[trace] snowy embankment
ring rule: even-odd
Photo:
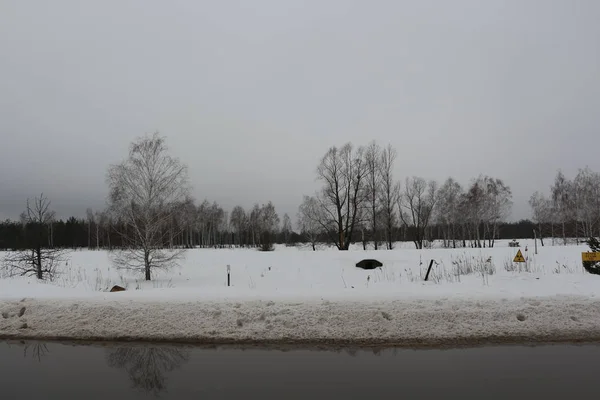
[[[586,274],[579,264],[582,247],[543,247],[537,256],[528,255],[529,264],[517,266],[509,262],[516,250],[506,247],[490,249],[422,250],[403,249],[375,252],[350,251],[342,253],[326,250],[315,253],[284,248],[272,253],[261,253],[253,251],[195,250],[189,252],[182,268],[157,277],[153,282],[142,282],[131,276],[124,276],[109,265],[105,252],[74,252],[62,279],[53,283],[39,283],[34,279],[0,278],[0,338],[163,341],[214,344],[234,343],[394,345],[414,346],[470,344],[496,342],[535,342],[600,340],[600,277]],[[386,267],[376,271],[365,271],[353,267],[357,260],[371,257],[380,259]],[[437,260],[430,283],[422,281],[429,259]],[[110,293],[104,291],[115,283],[127,286],[126,292]],[[225,286],[227,264],[231,265],[232,287]]]
[[[483,300],[477,301],[427,300],[352,302],[311,301],[307,302],[273,301],[223,302],[182,302],[87,301],[43,300],[26,299],[22,301],[1,303],[0,338],[167,341],[212,344],[239,343],[306,344],[343,344],[364,345],[387,344],[413,346],[472,344],[487,342],[552,341],[600,340],[600,300],[572,297],[499,301]]]

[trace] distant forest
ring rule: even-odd
[[[49,247],[80,249],[111,249],[123,247],[123,241],[119,229],[109,225],[101,225],[95,221],[72,217],[66,220],[57,220],[52,222],[47,231],[45,247]],[[191,232],[179,232],[174,236],[172,245],[178,247],[230,248],[235,247],[258,248],[261,244],[253,239],[250,232],[237,233],[229,230],[225,231],[205,229]],[[36,233],[32,225],[25,226],[18,222],[7,220],[0,223],[0,250],[20,250],[28,248],[28,237]],[[499,224],[498,233],[496,239],[520,239],[533,238],[533,231],[538,229],[538,225],[529,220],[522,220],[518,222],[508,222]],[[288,233],[280,232],[273,237],[275,243],[280,244],[295,245],[311,242],[305,234],[292,231]],[[399,227],[392,241],[405,242],[413,242],[415,235],[414,228],[409,227],[405,228]],[[428,230],[427,236],[432,241],[444,241],[444,236],[442,225],[432,225]],[[576,232],[576,222],[571,222],[565,227],[568,232]],[[374,248],[366,232],[364,243],[368,249]],[[472,245],[461,240],[454,244],[457,248]],[[328,243],[326,235],[322,235],[315,243]],[[543,232],[551,232],[551,226],[545,226]],[[554,229],[558,235],[562,230],[562,226]],[[362,234],[360,239],[354,242],[363,245]],[[446,247],[453,247],[453,243],[448,243]],[[555,241],[562,244],[562,238]],[[165,243],[166,248],[172,243]],[[483,226],[480,232],[483,236]]]

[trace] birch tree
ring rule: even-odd
[[[575,218],[575,210],[574,193],[572,189],[572,184],[564,175],[561,171],[558,171],[555,179],[554,184],[551,188],[551,192],[553,207],[555,211],[555,215],[561,227],[562,236],[564,245],[567,245],[567,233],[566,228],[567,224]]]
[[[487,176],[483,178],[485,201],[485,219],[486,229],[488,233],[488,246],[493,247],[495,243],[495,239],[498,234],[498,225],[506,219],[511,212],[512,204],[512,193],[509,187],[500,179]]]
[[[299,208],[297,219],[300,232],[302,234],[308,239],[312,247],[313,251],[316,251],[316,246],[325,226],[321,223],[324,219],[321,213],[321,209],[318,200],[314,197],[308,196],[304,196],[303,200]]]
[[[414,243],[417,249],[422,249],[426,236],[427,228],[429,227],[437,200],[437,184],[434,180],[428,182],[424,179],[419,177],[406,178],[404,189],[399,201],[400,217],[403,224],[407,227],[412,227],[414,230]]]
[[[119,164],[110,166],[107,178],[109,189],[109,202],[111,211],[119,217],[126,227],[120,232],[125,248],[114,253],[113,258],[116,267],[142,272],[146,280],[150,280],[154,269],[167,269],[175,265],[183,254],[183,249],[165,250],[165,244],[168,240],[168,223],[173,219],[177,204],[183,202],[189,192],[187,169],[178,159],[170,156],[164,138],[155,133],[152,137],[147,136],[139,138],[131,144],[128,158]]]
[[[274,248],[273,243],[273,239],[277,232],[280,221],[279,217],[272,202],[270,200],[267,204],[262,206],[258,215],[258,222],[260,235],[261,247],[261,251],[272,251]]]
[[[292,228],[293,230],[291,219],[287,213],[285,213],[283,217],[282,228],[282,233],[284,237],[284,241],[286,245],[289,245],[290,237],[292,233]]]
[[[245,244],[244,238],[242,237],[246,231],[248,223],[248,221],[245,210],[242,206],[235,206],[232,211],[230,217],[230,225],[233,230],[237,244],[241,246],[241,245]]]
[[[366,205],[368,209],[368,219],[371,238],[375,250],[379,249],[378,230],[378,221],[380,220],[381,206],[380,200],[382,183],[381,174],[381,149],[378,144],[374,141],[369,144],[365,150],[365,183]]]
[[[456,243],[458,232],[458,228],[461,223],[462,217],[460,211],[460,203],[463,192],[461,185],[452,178],[448,178],[438,191],[438,205],[436,214],[438,223],[442,229],[444,247],[451,247],[456,248]]]
[[[600,233],[600,174],[593,172],[590,168],[578,169],[578,173],[573,181],[572,188],[574,192],[574,200],[576,211],[576,218],[579,225],[579,233],[586,238],[592,237]]]
[[[400,194],[400,184],[394,181],[393,171],[395,162],[397,156],[397,152],[389,143],[381,153],[379,166],[381,179],[381,187],[379,197],[379,201],[381,205],[381,212],[382,222],[385,229],[385,237],[387,249],[392,251],[394,239],[394,230],[398,221],[398,217],[396,211],[396,206],[398,202]]]
[[[542,246],[544,246],[544,237],[545,231],[544,226],[551,225],[553,218],[552,214],[553,214],[552,202],[545,196],[539,192],[536,191],[529,199],[529,204],[532,210],[532,220],[537,226],[537,232]]]

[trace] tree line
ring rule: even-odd
[[[149,281],[152,268],[167,268],[175,264],[185,249],[197,247],[250,247],[271,251],[275,243],[310,243],[315,251],[322,242],[347,251],[352,243],[361,243],[364,249],[392,249],[397,241],[411,241],[418,250],[439,239],[444,247],[493,247],[496,240],[506,238],[544,237],[562,235],[564,242],[574,233],[587,237],[600,232],[600,175],[586,168],[570,181],[559,172],[548,196],[535,192],[530,199],[534,221],[506,222],[513,204],[511,188],[501,179],[484,175],[475,176],[465,187],[451,177],[442,183],[415,176],[399,180],[393,175],[397,152],[391,145],[382,147],[375,142],[357,147],[350,143],[327,149],[314,172],[321,188],[311,195],[305,195],[299,207],[295,230],[289,215],[279,216],[272,202],[257,203],[249,209],[237,205],[229,213],[216,203],[205,200],[198,204],[191,195],[187,168],[185,164],[170,155],[164,138],[156,134],[139,138],[130,145],[128,157],[120,163],[109,166],[107,176],[109,191],[106,210],[87,210],[85,218],[56,219],[45,196],[36,197],[17,221],[0,222],[0,248],[24,251],[20,258],[15,256],[13,264],[24,262],[33,267],[25,272],[43,276],[43,249],[78,248],[109,249],[117,267],[142,271]]]
[[[537,192],[532,195],[529,201],[532,211],[532,218],[541,237],[561,238],[562,243],[567,244],[569,238],[574,238],[578,241],[596,236],[600,237],[600,173],[592,171],[589,167],[579,169],[574,179],[568,179],[561,171],[557,172],[553,183],[550,187],[549,195]]]
[[[316,170],[317,178],[323,186],[311,196],[304,196],[298,215],[299,225],[305,237],[314,244],[324,238],[341,250],[347,250],[351,243],[363,241],[363,247],[392,249],[396,241],[412,241],[417,249],[429,246],[433,240],[440,240],[445,248],[470,247],[493,247],[497,239],[538,237],[542,240],[546,237],[561,237],[565,245],[571,237],[577,240],[600,235],[600,174],[588,168],[580,169],[573,180],[568,179],[558,170],[554,184],[549,187],[550,196],[535,192],[530,199],[533,221],[506,222],[513,205],[511,189],[501,178],[484,175],[475,176],[464,186],[451,177],[442,183],[415,176],[396,181],[393,174],[397,151],[390,145],[381,148],[375,141],[365,146],[355,147],[351,142],[339,147],[331,147],[322,158]]]
[[[500,238],[500,228],[511,211],[512,203],[512,191],[501,179],[482,175],[475,177],[465,189],[451,177],[440,186],[437,181],[415,176],[406,178],[403,182],[396,180],[393,174],[397,151],[390,145],[382,148],[375,141],[364,147],[354,147],[351,142],[339,147],[331,147],[322,158],[316,172],[323,187],[312,196],[305,196],[300,207],[299,218],[301,229],[310,238],[317,238],[323,235],[340,250],[347,250],[353,241],[371,242],[374,249],[379,249],[383,243],[386,249],[392,249],[395,241],[399,238],[413,241],[416,248],[420,249],[433,239],[442,239],[445,247],[493,247],[496,239]]]

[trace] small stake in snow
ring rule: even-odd
[[[230,265],[227,265],[227,285],[229,288],[230,284]]]
[[[425,281],[428,281],[428,278],[434,262],[433,258],[430,262],[428,269],[426,274]]]

